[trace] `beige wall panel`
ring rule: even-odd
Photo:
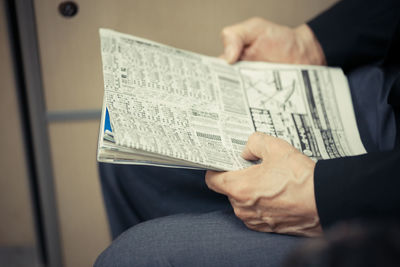
[[[49,126],[57,198],[60,218],[61,236],[63,248],[63,254],[66,267],[83,267],[92,266],[95,259],[102,250],[109,244],[110,240],[98,177],[96,161],[97,135],[99,122],[95,121],[87,122],[54,123]]]
[[[8,39],[5,16],[4,4],[1,1],[0,6],[0,115],[1,134],[0,143],[1,151],[0,158],[0,246],[35,246],[35,238],[28,179],[27,168],[24,153],[24,147],[19,115],[11,54]]]
[[[280,23],[291,25],[298,25],[329,6],[338,0],[187,0],[124,0],[84,0],[76,1],[79,5],[79,12],[75,17],[67,19],[58,14],[58,4],[62,1],[48,0],[35,0],[36,13],[47,106],[49,110],[78,109],[92,109],[101,107],[103,90],[98,31],[98,27],[106,27],[143,37],[182,48],[211,55],[217,55],[221,52],[220,31],[223,27],[256,15],[261,16]]]

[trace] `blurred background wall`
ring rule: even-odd
[[[5,256],[17,259],[21,253],[26,256],[26,260],[22,259],[17,262],[21,264],[28,263],[36,260],[36,244],[30,193],[29,189],[28,168],[25,154],[23,130],[20,115],[16,85],[14,74],[14,67],[9,38],[9,33],[7,28],[6,13],[5,7],[2,2],[0,6],[0,123],[1,127],[0,142],[0,245],[0,266],[7,266],[5,259],[2,260]]]
[[[63,260],[64,265],[70,267],[91,266],[95,258],[110,242],[108,227],[101,194],[96,163],[96,148],[100,110],[102,102],[103,88],[98,29],[104,27],[150,39],[180,48],[215,56],[221,53],[220,31],[223,27],[243,20],[253,16],[260,16],[278,23],[295,26],[308,20],[338,0],[178,0],[75,0],[79,10],[73,17],[64,17],[59,10],[60,0],[33,0],[43,84],[43,89],[46,107],[46,114],[59,220]],[[17,99],[13,62],[6,24],[4,4],[5,0],[1,0],[0,11],[0,68],[1,90],[0,100],[2,132],[0,142],[2,150],[0,161],[1,172],[0,183],[0,247],[34,247],[36,243],[29,187],[29,173],[26,165],[24,144]]]

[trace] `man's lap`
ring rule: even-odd
[[[107,164],[100,163],[99,168],[103,193],[112,233],[113,238],[115,238],[126,229],[138,223],[152,219],[165,216],[182,213],[203,213],[230,208],[229,202],[225,196],[215,193],[207,188],[204,178],[205,172],[197,170],[177,169],[157,167]]]
[[[96,262],[95,266],[204,266],[279,266],[285,257],[303,238],[283,235],[256,232],[248,229],[240,220],[236,218],[231,210],[199,214],[180,214],[152,220],[136,225],[125,232],[117,239],[101,254]]]

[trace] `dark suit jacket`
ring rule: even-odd
[[[343,0],[308,23],[319,41],[324,51],[328,65],[342,67],[347,72],[364,65],[375,64],[383,69],[386,79],[394,80],[391,89],[388,101],[394,108],[397,122],[399,122],[400,90],[400,78],[396,80],[400,73],[400,0]],[[365,155],[328,160],[322,160],[317,163],[314,177],[316,202],[322,226],[325,228],[340,220],[356,218],[369,218],[380,219],[385,218],[400,219],[400,151],[397,147],[390,151],[369,153]],[[400,137],[397,129],[397,142]]]

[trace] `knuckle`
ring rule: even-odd
[[[248,219],[250,220],[246,220],[246,224],[254,227],[260,225],[260,222],[258,220],[254,220]]]
[[[303,155],[298,151],[289,149],[286,153],[286,159],[288,162],[293,161],[297,161],[299,155]]]
[[[277,226],[278,226],[277,222],[274,218],[270,217],[266,217],[268,218],[263,218],[263,221],[267,224],[271,231],[275,232],[277,230]]]
[[[256,224],[252,224],[247,222],[244,222],[245,226],[250,229],[253,230],[257,230],[257,225]]]
[[[263,21],[263,19],[262,18],[258,16],[255,16],[249,19],[254,23],[258,23]]]
[[[235,206],[234,211],[235,215],[239,218],[243,218],[244,217],[244,213],[243,209],[236,207]]]
[[[225,37],[232,34],[232,28],[230,27],[224,27],[221,31],[221,36],[224,37]]]
[[[254,140],[255,136],[257,133],[258,132],[256,132],[252,134],[248,137],[247,144],[250,142],[252,142]]]
[[[236,186],[232,188],[230,192],[231,192],[232,198],[233,198],[239,203],[244,206],[251,201],[251,196],[248,191],[244,186]]]
[[[263,143],[269,143],[269,142],[271,139],[271,137],[264,134],[261,136]],[[272,140],[274,140],[273,138]]]
[[[254,132],[253,135],[252,133],[248,139],[249,142],[252,142],[256,140],[263,135],[261,132]]]
[[[256,132],[255,136],[258,138],[266,138],[267,136],[267,134],[260,132]]]
[[[213,190],[220,190],[225,188],[228,182],[228,179],[226,173],[219,173],[215,175],[206,175],[205,182],[208,188],[212,189]]]
[[[238,202],[238,201],[241,202],[241,189],[236,187],[232,187],[229,191],[230,191],[230,194],[234,200]]]

